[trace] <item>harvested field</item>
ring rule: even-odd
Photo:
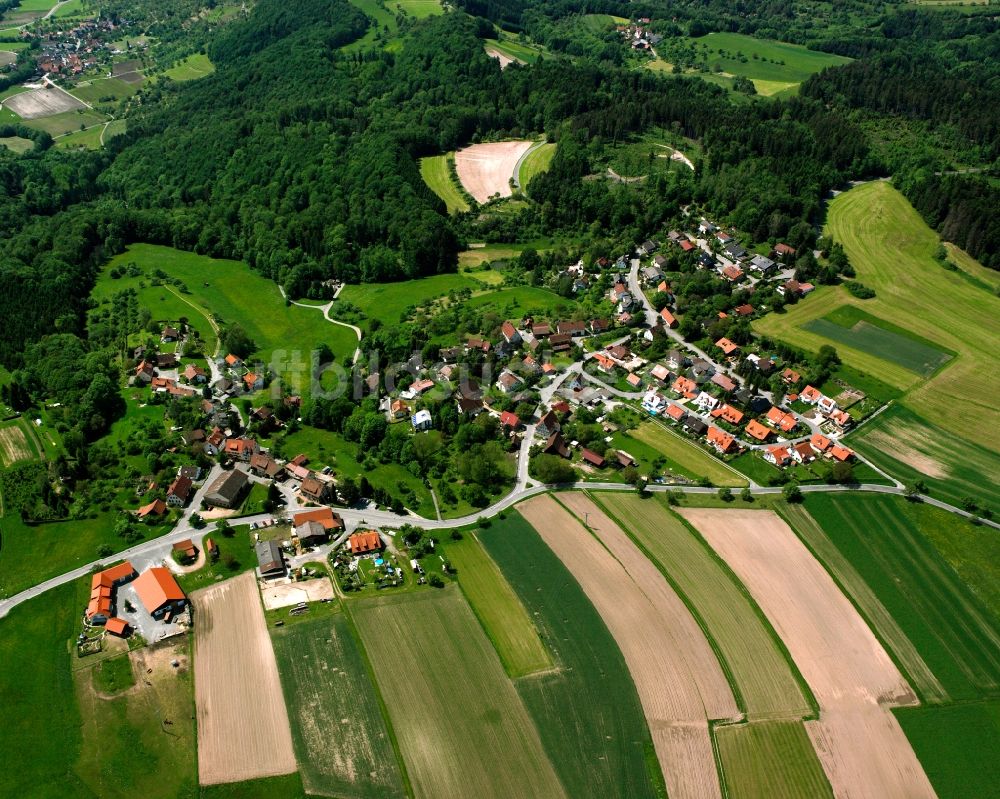
[[[836,796],[910,799],[935,796],[932,787],[898,723],[888,709],[893,706],[915,704],[915,696],[880,643],[836,584],[781,518],[769,511],[684,509],[679,512],[694,525],[737,574],[777,631],[820,704],[820,719],[805,725]]]
[[[459,590],[449,589],[353,601],[351,609],[380,688],[416,798],[450,799],[533,796],[555,799],[565,795],[534,726],[492,646]]]
[[[749,719],[800,719],[814,712],[776,635],[741,585],[708,547],[656,498],[641,498],[632,494],[606,492],[598,495],[598,501],[620,520],[698,614],[726,663],[731,677],[742,698]]]
[[[486,202],[495,195],[506,197],[511,196],[510,180],[521,157],[533,145],[532,141],[506,141],[478,144],[457,151],[455,155],[455,163],[458,176],[465,189],[480,203]]]
[[[14,423],[0,428],[0,465],[9,466],[18,461],[35,459],[38,455],[34,448],[29,442],[19,421]]]
[[[85,104],[61,89],[54,87],[44,88],[18,94],[4,100],[4,105],[23,119],[35,119],[47,117],[62,113],[86,108]]]
[[[518,505],[518,510],[573,574],[614,637],[626,662],[641,701],[670,796],[675,797],[720,797],[721,791],[707,719],[736,717],[739,711],[720,667],[696,622],[664,579],[620,529],[581,495],[566,495],[581,511],[586,507],[591,528],[614,551],[613,555],[568,511],[547,494]]]
[[[291,773],[296,770],[288,716],[282,694],[274,654],[265,624],[254,576],[249,572],[190,595],[195,609],[195,678],[197,713],[199,782],[203,784],[234,782]]]
[[[498,60],[501,68],[503,69],[510,64],[515,62],[516,59],[492,46],[488,45],[484,48],[487,55]]]
[[[308,793],[354,799],[377,797],[387,799],[406,796],[388,729],[360,649],[344,613],[271,629],[275,653],[282,679],[304,786]]]
[[[274,584],[268,581],[261,581],[261,593],[265,609],[269,610],[296,605],[302,602],[314,602],[334,598],[333,586],[329,578],[325,576],[315,579],[284,584]]]

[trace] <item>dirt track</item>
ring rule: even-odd
[[[455,153],[456,172],[464,188],[480,203],[487,202],[495,193],[505,198],[511,195],[510,179],[520,158],[532,145],[532,141],[507,141],[472,145]]]
[[[805,724],[836,797],[870,797],[874,799],[933,797],[934,793],[905,736],[888,707],[916,703],[916,697],[864,621],[823,568],[780,517],[770,511],[685,509],[679,512],[697,528],[743,582],[778,633],[820,705],[820,720]]]
[[[612,555],[579,521],[547,494],[518,505],[518,509],[573,574],[615,638],[627,664],[641,702],[670,796],[676,799],[686,797],[721,797],[721,792],[707,718],[737,716],[735,701],[717,663],[704,658],[708,645],[694,620],[663,578],[609,519],[583,497],[561,496],[589,514],[588,523],[616,554]],[[640,558],[651,568],[652,573],[639,563]]]
[[[292,773],[296,770],[289,723],[274,656],[253,573],[246,574],[191,594],[195,609],[195,680],[197,711],[199,780],[201,784],[233,782]]]

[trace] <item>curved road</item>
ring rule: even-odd
[[[279,286],[279,290],[283,299],[298,307],[308,308],[321,311],[327,321],[333,324],[351,329],[355,334],[359,344],[354,353],[353,362],[357,362],[361,356],[360,344],[362,337],[362,332],[360,328],[354,325],[330,318],[329,313],[334,303],[332,300],[323,305],[313,305],[295,301],[288,300],[283,287]]]

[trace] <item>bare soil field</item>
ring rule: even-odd
[[[5,467],[22,460],[30,460],[35,457],[22,428],[17,423],[0,429],[0,462]]]
[[[518,510],[571,572],[604,621],[622,652],[641,702],[670,797],[721,797],[721,789],[707,721],[713,711],[736,716],[735,702],[725,681],[696,673],[705,660],[693,654],[707,647],[707,642],[684,605],[674,596],[680,610],[667,610],[668,601],[662,591],[670,588],[654,568],[655,579],[637,564],[624,545],[617,545],[636,572],[635,576],[572,515],[547,494],[520,504]],[[590,516],[590,524],[613,542],[625,535],[606,517]],[[719,671],[717,662],[710,671]]]
[[[919,431],[911,430],[901,427],[894,427],[892,433],[884,430],[879,430],[868,435],[866,439],[878,449],[927,476],[938,479],[946,479],[949,475],[948,468],[925,451],[935,443],[923,436]]]
[[[487,46],[485,49],[487,55],[498,60],[502,69],[514,62],[515,59],[508,55],[491,46]]]
[[[868,626],[819,563],[780,517],[770,511],[683,509],[679,512],[692,523],[739,577],[777,631],[820,705],[820,719],[805,725],[836,797],[907,798],[935,796],[933,790],[905,735],[888,708],[893,706],[916,704],[916,697]]]
[[[284,584],[274,584],[268,581],[260,581],[260,587],[265,609],[269,610],[296,605],[302,602],[316,602],[325,599],[334,599],[333,587],[330,579],[324,576],[320,578]]]
[[[4,105],[23,119],[35,119],[47,117],[66,112],[85,108],[87,106],[60,88],[51,87],[25,92],[8,98],[4,101]]]
[[[483,203],[495,195],[506,197],[511,195],[510,180],[521,157],[532,145],[533,141],[507,141],[472,145],[455,153],[455,166],[459,179],[463,186],[478,202]]]
[[[201,784],[235,782],[292,773],[296,768],[288,716],[283,697],[273,650],[267,631],[253,574],[248,573],[191,594],[195,609],[195,679],[197,714],[199,780]]]

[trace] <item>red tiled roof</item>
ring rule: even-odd
[[[152,567],[137,577],[134,583],[136,594],[147,610],[151,614],[169,602],[185,599],[186,596],[169,570],[163,567]]]
[[[500,420],[501,426],[507,427],[516,428],[520,425],[519,417],[515,414],[508,411],[503,411],[500,416]]]
[[[105,629],[112,634],[124,637],[128,629],[128,623],[124,620],[117,617],[113,617],[108,620],[105,625]]]
[[[735,444],[735,437],[714,426],[710,426],[707,435],[707,439],[709,443],[714,445],[718,450],[725,453],[731,450]]]
[[[331,508],[327,507],[313,510],[305,511],[295,514],[292,520],[294,528],[309,522],[316,522],[320,524],[327,530],[342,529],[344,525],[340,516],[333,512]]]
[[[753,438],[762,441],[766,440],[772,432],[770,429],[755,420],[751,420],[745,428],[746,433]]]
[[[369,530],[356,533],[350,536],[349,542],[352,554],[364,554],[382,550],[382,545],[381,540],[377,532]]]
[[[742,412],[730,405],[727,404],[712,410],[711,415],[716,418],[720,418],[734,425],[742,422],[744,415]]]
[[[600,468],[605,465],[605,460],[603,457],[589,449],[585,448],[581,450],[581,455],[582,459]]]

